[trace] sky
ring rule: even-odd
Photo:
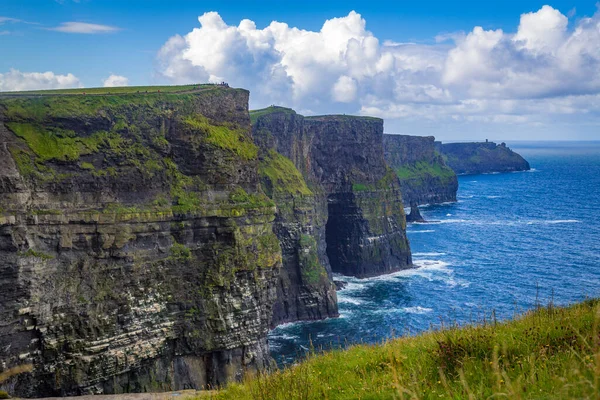
[[[433,135],[440,140],[600,140],[600,5],[594,1],[565,0],[445,1],[302,1],[102,0],[0,0],[0,91],[83,87],[222,82],[251,90],[250,108],[260,108],[273,104],[291,107],[305,115],[340,113],[384,117],[386,132],[419,135]]]

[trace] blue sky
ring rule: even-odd
[[[21,89],[14,82],[35,86],[40,77],[21,74],[48,72],[62,76],[73,75],[68,79],[43,78],[45,86],[102,86],[110,75],[118,76],[114,82],[138,85],[222,79],[251,90],[253,107],[283,103],[308,114],[337,112],[371,114],[386,118],[386,129],[398,133],[433,134],[443,139],[480,139],[484,137],[503,139],[599,139],[600,107],[597,64],[565,68],[565,62],[597,50],[593,44],[597,7],[594,1],[404,1],[311,1],[293,2],[271,1],[47,0],[0,0],[0,90]],[[353,39],[362,46],[356,57],[367,57],[371,49],[379,54],[364,71],[350,66],[350,57],[334,68],[331,63],[308,53],[304,59],[295,42],[289,38],[293,27],[318,34],[326,21],[334,19],[333,34],[314,40],[331,41],[343,35],[342,52]],[[258,42],[245,35],[243,28],[231,33],[244,18],[253,21],[252,35],[269,36],[259,43],[266,51],[253,48]],[[585,48],[567,45],[574,30],[584,27],[591,38]],[[217,12],[220,18],[206,17],[203,30],[191,35],[193,28],[200,28],[198,17],[210,11]],[[493,42],[493,49],[467,46],[479,37]],[[562,76],[567,76],[565,84],[556,83],[541,91],[538,86]],[[268,26],[273,21],[285,22],[289,30],[284,33]],[[508,72],[493,60],[503,56],[511,67]],[[551,43],[539,38],[550,37],[562,28],[562,36]],[[516,37],[521,39],[520,44],[508,50],[506,43]],[[520,15],[539,12],[529,20],[529,30]],[[540,31],[535,27],[551,18],[553,22]],[[541,55],[543,51],[555,58],[564,57],[556,63]],[[515,80],[514,76],[532,69],[536,72]],[[598,104],[579,113],[580,104]],[[225,36],[221,49],[211,44]],[[167,42],[176,35],[181,38],[180,43]],[[222,59],[222,64],[209,63],[210,58]],[[386,56],[396,61],[385,68]],[[583,80],[594,82],[586,87],[578,84]],[[378,44],[370,46],[369,38],[377,38]],[[477,63],[485,64],[490,68],[483,72]],[[304,42],[307,54],[314,45]],[[490,37],[501,28],[503,36]],[[78,33],[87,28],[98,33]],[[518,90],[533,85],[526,94]],[[448,35],[450,39],[442,41],[439,35]],[[531,64],[523,65],[523,59],[531,60]],[[396,84],[393,93],[386,88]],[[545,104],[539,109],[536,99]]]

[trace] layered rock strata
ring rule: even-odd
[[[276,137],[293,136],[298,128],[295,115],[282,112],[270,115],[268,119],[262,119],[253,123],[253,137],[260,149],[259,157],[260,161],[259,169],[264,190],[277,205],[277,212],[274,224],[274,230],[281,243],[283,260],[283,265],[277,287],[277,298],[274,309],[272,325],[301,320],[314,320],[338,316],[336,289],[332,281],[332,273],[326,251],[327,198],[322,192],[308,186],[303,176],[289,158],[277,152]]]
[[[386,166],[383,156],[383,121],[376,118],[344,116],[303,117],[292,110],[278,107],[252,112],[254,137],[264,137],[268,147],[273,149],[290,160],[301,173],[309,189],[315,197],[312,201],[321,212],[321,217],[314,226],[318,260],[330,276],[329,264],[333,272],[362,277],[377,275],[409,267],[411,263],[410,249],[405,231],[405,219],[398,180],[392,170]]]
[[[258,170],[258,150],[251,138],[247,90],[208,87],[180,94],[168,93],[79,96],[20,96],[0,98],[0,314],[0,371],[31,370],[14,376],[0,386],[10,393],[24,397],[153,391],[213,387],[241,377],[244,371],[264,368],[269,359],[266,337],[271,321],[281,263],[281,247],[273,231],[275,204],[261,192]]]
[[[434,136],[426,137],[403,135],[385,134],[383,139],[385,159],[388,164],[396,173],[400,181],[401,188],[404,204],[435,204],[455,201],[458,188],[457,176],[451,168],[447,166],[442,156],[436,151]]]

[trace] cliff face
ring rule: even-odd
[[[274,224],[274,230],[281,243],[283,259],[283,267],[280,274],[277,287],[277,299],[273,308],[273,325],[300,320],[314,320],[338,316],[337,298],[335,288],[332,281],[332,272],[326,252],[326,237],[325,226],[327,219],[327,199],[323,192],[309,188],[303,176],[289,158],[277,152],[280,143],[296,143],[296,136],[302,129],[302,117],[285,108],[281,111],[255,120],[253,124],[253,137],[260,150],[259,156],[260,162],[259,169],[264,190],[277,204],[277,213]],[[290,155],[290,150],[284,153]]]
[[[434,137],[427,137],[385,134],[383,138],[385,161],[395,171],[400,181],[403,200],[405,205],[420,204],[431,204],[456,201],[456,195],[458,188],[458,180],[453,170],[447,166],[442,157],[436,150]]]
[[[447,164],[458,174],[476,174],[498,172],[508,172],[529,170],[531,165],[521,156],[510,149],[503,143],[499,145],[492,142],[479,142],[477,143],[448,143],[446,144],[436,143],[436,148],[443,156]]]
[[[385,273],[410,266],[412,261],[405,231],[405,217],[401,200],[399,184],[393,172],[386,166],[383,156],[383,121],[379,119],[343,116],[303,117],[290,110],[276,107],[253,112],[253,128],[256,138],[263,136],[270,147],[292,161],[301,173],[314,196],[312,203],[322,216],[314,227],[318,259],[329,275],[328,264],[333,272],[362,277]],[[325,228],[323,241],[323,223]]]
[[[0,99],[0,319],[0,372],[28,364],[33,370],[16,376],[0,387],[16,395],[31,396],[171,390],[221,384],[241,376],[242,371],[263,368],[268,359],[267,336],[281,263],[281,247],[273,231],[275,205],[260,189],[257,148],[252,141],[247,109],[248,91],[210,87],[189,93],[171,94],[17,97]]]

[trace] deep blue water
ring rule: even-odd
[[[338,293],[341,318],[314,322],[287,324],[272,331],[269,338],[272,354],[280,364],[289,363],[302,356],[312,343],[317,348],[328,348],[359,342],[379,342],[392,336],[417,333],[442,324],[480,321],[494,312],[498,319],[505,319],[541,303],[569,304],[590,297],[600,297],[600,142],[584,143],[534,143],[519,142],[510,146],[528,160],[533,168],[532,172],[461,176],[457,203],[423,207],[422,212],[425,219],[440,222],[428,224],[410,224],[407,229],[415,263],[420,268],[365,280],[343,277],[337,279],[348,281],[348,287]]]

